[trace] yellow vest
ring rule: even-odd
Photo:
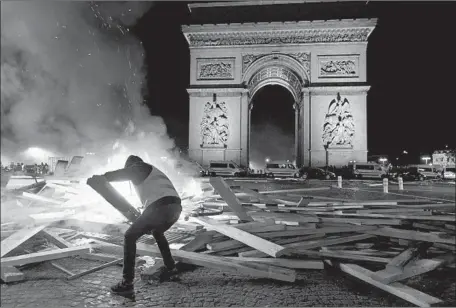
[[[146,207],[152,203],[162,198],[162,197],[171,196],[180,197],[176,190],[174,186],[167,176],[161,171],[154,166],[152,171],[146,179],[140,184],[135,187],[138,195],[143,205]]]

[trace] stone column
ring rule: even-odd
[[[249,157],[248,163],[250,162],[251,144],[251,115],[253,107],[253,105],[250,101],[250,97],[249,99],[249,103],[248,108],[249,112],[248,121],[248,147],[247,151],[248,159]]]
[[[310,102],[311,98],[310,96],[310,92],[308,88],[302,88],[301,110],[300,114],[301,128],[300,139],[301,145],[300,149],[301,147],[302,166],[310,166],[311,158],[311,135],[312,131],[311,124],[311,109]]]
[[[300,161],[300,157],[299,153],[300,149],[299,144],[299,110],[299,106],[296,102],[293,104],[293,108],[295,111],[295,144],[295,157],[296,165],[299,166],[300,166],[301,162]]]
[[[250,166],[249,165],[249,151],[250,123],[250,119],[249,100],[247,92],[241,92],[240,101],[240,122],[239,120],[240,128],[240,146],[239,144],[240,152],[240,164],[246,167]]]

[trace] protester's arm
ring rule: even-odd
[[[135,165],[125,168],[107,172],[103,176],[110,182],[114,182],[131,181],[135,184],[142,183],[140,182],[144,181],[152,170],[151,166],[147,164],[135,164]]]

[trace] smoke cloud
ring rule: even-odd
[[[87,152],[109,153],[116,141],[139,142],[147,136],[152,136],[143,148],[155,153],[172,148],[174,143],[167,137],[165,124],[161,118],[150,116],[149,110],[143,103],[145,81],[144,52],[141,43],[128,31],[150,7],[152,2],[101,2],[97,3],[81,2],[15,2],[1,2],[1,145],[2,157],[16,158],[30,147],[38,147],[55,154],[64,156],[83,155]]]
[[[283,129],[276,125],[268,123],[261,123],[257,124],[253,123],[251,130],[251,154],[250,158],[253,169],[264,169],[266,164],[265,162],[266,158],[273,160],[288,160],[293,161],[295,157],[294,147],[295,147],[293,134],[286,133]]]

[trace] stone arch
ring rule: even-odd
[[[243,64],[249,66],[244,70],[243,79],[243,83],[248,89],[249,93],[249,97],[248,101],[249,105],[248,126],[248,148],[247,152],[250,156],[250,147],[251,113],[253,105],[251,101],[256,93],[265,86],[270,85],[279,85],[286,89],[292,94],[294,101],[293,107],[295,111],[295,157],[296,163],[300,166],[302,162],[301,152],[303,147],[302,142],[303,140],[301,130],[302,125],[300,116],[303,94],[301,90],[309,84],[310,54],[304,53],[298,54],[301,58],[301,63],[291,56],[282,54],[271,54],[263,56],[251,56],[256,58],[244,59]],[[301,64],[306,62],[308,65]]]
[[[284,66],[278,65],[274,65],[272,66],[268,66],[261,69],[256,72],[249,81],[247,85],[249,90],[249,94],[251,99],[253,98],[257,91],[267,85],[278,85],[282,86],[288,90],[293,96],[295,103],[299,103],[301,100],[301,96],[302,82],[298,76],[291,70]]]
[[[274,67],[281,68],[285,71],[289,72],[295,76],[301,83],[301,87],[308,86],[310,79],[310,53],[299,53],[291,55],[275,53],[271,54],[261,55],[243,55],[243,70],[242,83],[248,86],[253,77],[265,69]]]

